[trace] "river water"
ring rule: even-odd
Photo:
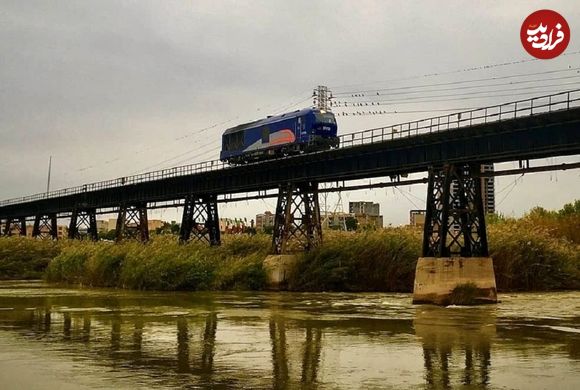
[[[520,294],[502,294],[498,306],[454,307],[413,306],[409,294],[283,293],[229,292],[217,293],[166,293],[54,287],[40,282],[0,282],[0,389],[89,389],[200,388],[353,389],[478,388],[493,389],[580,389],[580,292]]]

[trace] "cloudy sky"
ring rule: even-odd
[[[45,191],[49,156],[53,156],[52,189],[218,158],[221,131],[230,126],[276,113],[312,105],[312,89],[319,84],[328,85],[340,101],[370,103],[372,90],[380,90],[389,104],[380,109],[397,114],[338,116],[341,134],[449,112],[500,103],[553,92],[580,88],[580,49],[580,10],[575,1],[341,1],[106,1],[0,1],[0,200]],[[498,210],[508,215],[520,215],[536,204],[553,209],[580,197],[579,171],[566,171],[497,179]],[[529,13],[542,8],[552,8],[566,17],[573,35],[565,54],[553,60],[534,60],[523,50],[519,37],[521,23]],[[371,200],[379,202],[387,223],[406,223],[409,209],[423,208],[426,191],[424,185],[397,189],[369,190],[342,194],[345,209],[349,200]],[[222,216],[250,217],[273,206],[273,199],[221,207]],[[177,219],[176,210],[154,212],[150,218]],[[335,108],[337,114],[357,112],[356,108]],[[577,156],[549,160],[553,162],[579,161]],[[354,97],[346,92],[367,91],[365,97]],[[337,198],[331,195],[328,207],[333,208]],[[498,168],[511,168],[516,164],[506,164]]]

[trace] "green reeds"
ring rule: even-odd
[[[265,275],[261,264],[266,255],[267,245],[263,237],[238,237],[227,239],[222,247],[212,248],[202,243],[193,242],[180,245],[175,238],[170,236],[157,236],[145,245],[132,240],[117,244],[102,242],[97,243],[83,242],[71,243],[51,262],[46,271],[47,281],[80,284],[91,286],[112,287],[146,290],[205,290],[228,289],[261,289],[265,284]]]
[[[260,290],[266,285],[266,276],[262,264],[270,249],[271,237],[265,233],[252,236],[225,236],[221,247],[211,247],[198,241],[180,245],[175,236],[156,236],[147,244],[131,241],[119,243],[63,240],[56,242],[17,237],[0,238],[0,279],[17,279],[45,277],[48,281],[93,286],[156,290]],[[296,270],[290,276],[289,289],[299,291],[412,291],[416,261],[421,253],[422,230],[418,228],[400,227],[358,232],[324,231],[324,245],[300,256]],[[580,289],[580,201],[557,212],[535,209],[521,219],[488,218],[488,240],[499,291],[528,290]]]

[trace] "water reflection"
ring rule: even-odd
[[[12,308],[0,312],[0,339],[15,334],[23,343],[30,341],[67,356],[82,357],[98,365],[126,371],[130,380],[147,387],[153,379],[156,387],[169,387],[270,388],[281,389],[306,388],[422,388],[447,389],[462,386],[485,389],[497,386],[504,373],[496,368],[506,363],[526,367],[543,364],[542,355],[557,353],[559,359],[566,359],[568,368],[552,367],[553,375],[569,375],[569,381],[578,380],[580,338],[577,333],[567,333],[565,338],[548,319],[526,320],[499,316],[497,307],[457,309],[407,305],[402,296],[387,304],[382,296],[368,296],[362,303],[359,296],[289,296],[283,299],[265,294],[259,297],[227,295],[201,296],[194,300],[188,295],[143,297],[132,295],[118,298],[107,296],[15,297],[0,296],[0,306]],[[559,319],[557,328],[576,329],[578,318],[572,317],[565,321]],[[516,384],[523,383],[524,377],[515,379]]]
[[[459,384],[466,385],[474,385],[480,388],[486,388],[489,384],[489,374],[491,362],[491,343],[496,333],[496,315],[495,308],[479,308],[470,313],[457,316],[445,308],[427,307],[419,310],[414,321],[415,334],[420,338],[422,343],[426,382],[429,387],[447,389]]]

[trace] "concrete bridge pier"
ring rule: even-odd
[[[481,163],[464,165],[452,164],[431,168],[429,172],[428,193],[422,253],[417,263],[413,296],[413,303],[431,303],[439,305],[497,303],[497,296],[493,262],[489,256],[482,196],[482,180],[477,176],[480,171]]]

